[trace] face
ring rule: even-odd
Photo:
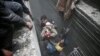
[[[40,20],[44,23],[45,23],[49,20],[45,19]]]

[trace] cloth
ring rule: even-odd
[[[23,10],[22,5],[16,2],[9,1],[5,1],[4,4],[6,8],[8,8],[18,15],[22,17],[23,15]]]
[[[52,33],[49,35],[52,37],[54,37],[58,34],[55,28],[51,28],[50,26],[50,29],[48,29],[48,26],[45,26],[42,31],[41,34],[42,37],[46,36],[44,34],[46,30],[47,32],[47,30]]]
[[[58,0],[56,7],[58,11],[64,12],[65,8],[66,0]]]
[[[25,21],[24,20],[21,16],[22,15],[18,16],[20,15],[16,15],[18,14],[14,12],[16,11],[12,11],[15,9],[14,7],[19,6],[19,10],[17,7],[16,12],[18,12],[18,10],[21,14],[23,13],[19,11],[21,11],[20,7],[21,9],[21,6],[17,5],[14,4],[18,4],[20,3],[12,2],[8,2],[8,4],[6,0],[6,2],[4,1],[0,1],[0,23],[2,23],[3,21],[3,23],[16,24],[21,25],[25,25]],[[10,5],[9,6],[9,4],[10,4]],[[13,8],[12,6],[13,5]]]
[[[48,50],[50,54],[52,54],[56,51],[55,46],[54,46],[50,43],[48,43],[47,46],[47,50]]]
[[[61,52],[63,49],[64,48],[60,46],[60,42],[58,42],[55,46],[56,50],[59,52]]]
[[[13,30],[13,26],[19,25],[24,26],[25,25],[25,21],[24,20],[21,16],[21,15],[18,14],[23,13],[19,11],[22,11],[22,9],[19,3],[14,2],[0,1],[0,49],[5,48],[9,49],[8,48],[11,50],[12,40]],[[14,13],[16,12],[20,12],[21,13]]]
[[[27,8],[23,2],[23,0],[4,0],[7,1],[11,1],[20,3],[22,6],[23,10],[26,14],[30,14],[30,12],[28,8]]]
[[[64,52],[62,52],[64,51],[60,52],[59,56],[66,56]]]

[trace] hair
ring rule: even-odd
[[[48,18],[46,17],[48,16],[44,15],[42,17],[41,15],[41,20],[44,20]]]

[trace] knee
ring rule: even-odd
[[[22,17],[23,15],[23,8],[21,4],[17,2],[13,2],[14,4],[15,9],[12,11],[15,11],[16,14]]]
[[[21,4],[17,2],[14,2],[15,7],[18,9],[23,10],[23,8]]]
[[[5,1],[4,3],[6,7],[10,9],[15,11],[17,9],[22,9],[22,5],[20,3],[16,2],[9,1]]]

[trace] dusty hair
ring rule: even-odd
[[[42,17],[41,15],[41,20],[44,20],[48,18],[46,17],[48,16],[44,15]]]

